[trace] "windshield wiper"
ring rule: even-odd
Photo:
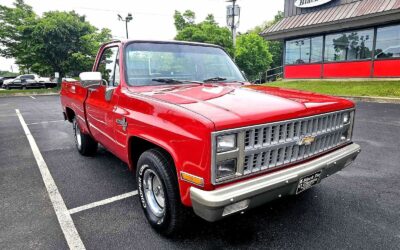
[[[204,84],[204,82],[197,81],[185,80],[179,80],[171,78],[155,78],[157,79],[152,79],[152,81],[164,83],[170,84],[179,83],[177,84],[181,83],[179,84],[187,83]]]
[[[226,78],[218,77],[212,77],[214,78],[205,79],[204,82],[216,82],[228,80]]]
[[[155,78],[157,79],[152,79],[152,81],[164,83],[182,83],[184,82],[171,78]]]

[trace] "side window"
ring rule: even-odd
[[[118,57],[118,47],[112,47],[104,50],[100,61],[98,66],[97,71],[101,72],[104,81],[105,80],[106,81],[108,86],[116,86],[118,85],[120,80],[119,77],[119,66],[117,67],[116,64]],[[116,77],[115,73],[116,71],[116,67],[117,69],[118,68],[117,77],[117,81],[115,81]]]

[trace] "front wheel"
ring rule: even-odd
[[[76,118],[73,118],[73,129],[75,141],[76,146],[80,154],[84,155],[85,156],[91,156],[95,154],[97,150],[98,146],[98,144],[90,135],[82,133],[82,130],[81,130],[77,121]]]
[[[136,172],[136,176],[138,187],[140,201],[146,217],[151,226],[158,232],[164,235],[169,236],[177,233],[181,229],[188,214],[187,208],[186,208],[181,204],[177,179],[174,165],[172,161],[163,151],[156,149],[152,149],[143,153],[139,158]]]

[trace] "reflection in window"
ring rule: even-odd
[[[286,56],[285,60],[286,64],[296,64],[313,63],[322,61],[323,45],[323,40],[322,36],[320,37],[308,38],[292,40],[286,42]]]
[[[350,32],[337,34],[328,35],[326,36],[325,55],[325,61],[348,61],[355,60],[370,59],[372,54],[373,44],[373,36],[374,32],[372,28],[371,30],[357,31]]]
[[[397,26],[391,26],[377,29],[377,33],[376,50],[375,52],[376,58],[395,58],[400,57],[400,25],[395,25]]]

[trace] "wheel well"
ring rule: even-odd
[[[167,157],[172,161],[170,162],[174,162],[172,157],[168,151],[157,145],[144,139],[137,137],[131,137],[129,140],[130,159],[132,167],[136,168],[138,160],[141,155],[141,154],[150,149],[154,149],[156,148],[162,151],[166,157]]]
[[[66,113],[67,119],[69,122],[72,122],[73,118],[75,117],[75,113],[71,108],[67,107],[66,109]]]

